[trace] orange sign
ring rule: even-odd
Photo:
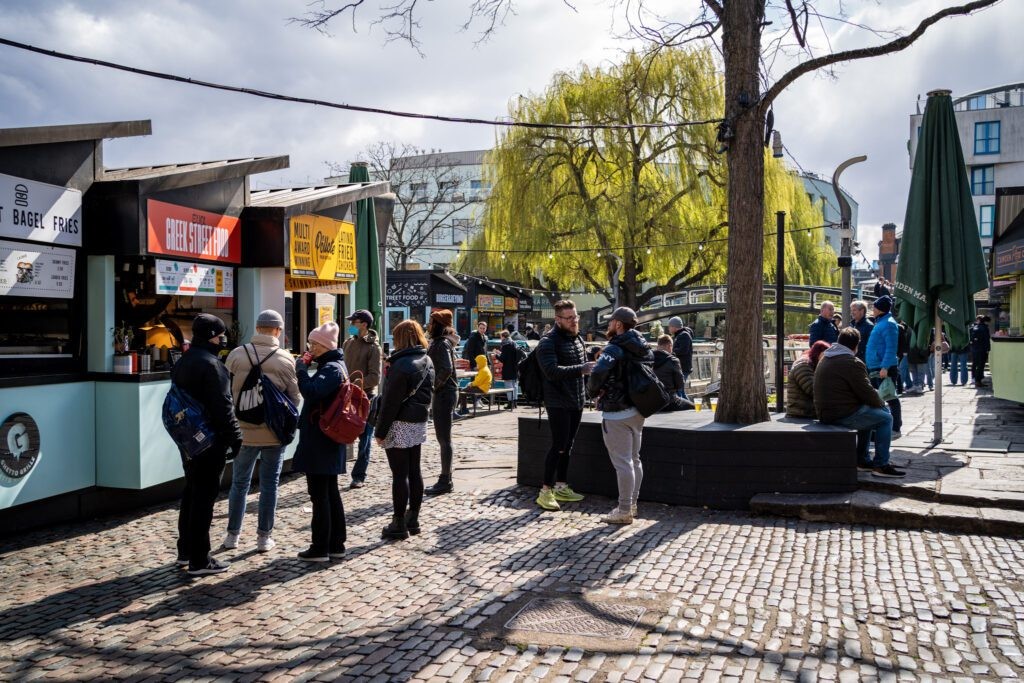
[[[241,231],[239,218],[189,208],[150,199],[147,203],[148,252],[152,254],[163,254],[191,260],[202,260],[235,263],[241,263]]]

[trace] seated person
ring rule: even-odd
[[[793,363],[789,373],[786,388],[786,413],[788,417],[811,418],[816,418],[814,399],[814,374],[821,355],[829,348],[829,343],[819,340],[809,349],[805,350],[799,359]]]
[[[653,367],[655,374],[666,390],[672,401],[660,412],[669,412],[682,410],[693,409],[693,403],[683,396],[685,385],[685,378],[681,368],[680,360],[672,353],[674,339],[666,333],[658,337],[657,348],[654,352],[654,363]]]
[[[486,395],[492,386],[493,376],[488,365],[486,356],[482,354],[476,356],[475,360],[477,367],[477,372],[471,384],[460,392],[460,414],[464,415],[468,414],[467,401],[469,395]],[[474,396],[474,402],[479,400]]]
[[[855,355],[860,339],[860,333],[854,328],[847,327],[840,332],[838,341],[822,354],[814,374],[813,396],[816,411],[822,423],[841,425],[857,431],[857,449],[858,469],[872,472],[877,476],[898,478],[905,476],[904,472],[889,464],[892,429],[892,416],[886,404],[872,386],[866,367]],[[875,456],[873,460],[868,459],[868,448],[872,433],[875,432]]]

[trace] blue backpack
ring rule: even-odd
[[[186,463],[201,455],[211,447],[215,440],[215,432],[210,426],[203,407],[183,389],[173,383],[163,403],[162,417],[165,428],[172,439],[179,448]]]
[[[280,441],[282,446],[290,444],[294,439],[298,423],[298,409],[288,396],[277,387],[265,373],[261,378],[263,390],[263,402],[265,423]]]

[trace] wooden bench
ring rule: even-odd
[[[500,380],[493,383],[491,389],[485,393],[474,393],[466,392],[465,388],[471,383],[471,379],[464,382],[460,381],[459,393],[460,397],[467,396],[467,408],[471,410],[471,416],[475,417],[477,412],[477,403],[474,399],[486,400],[487,404],[487,411],[490,412],[494,404],[494,400],[499,396],[503,396],[507,405],[511,400],[511,396],[513,391],[512,387],[505,387]]]

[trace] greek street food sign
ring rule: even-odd
[[[82,205],[82,191],[6,175],[0,173],[0,236],[46,243],[82,247],[81,217]]]
[[[147,247],[149,253],[195,260],[217,261],[236,264],[241,262],[241,222],[239,218],[176,205],[149,199],[147,203]]]
[[[157,259],[155,263],[156,267],[156,294],[161,295],[171,295],[233,297],[233,268],[227,267],[171,261]]]
[[[19,412],[9,415],[0,425],[0,471],[9,478],[17,479],[26,476],[33,468],[39,456],[40,448],[40,436],[38,426],[32,417],[26,413]]]
[[[326,280],[353,281],[357,279],[356,232],[354,223],[317,215],[306,214],[290,218],[289,234],[290,272],[293,277]]]
[[[0,240],[0,295],[66,299],[73,298],[75,275],[75,254],[74,250],[42,245],[31,245]]]

